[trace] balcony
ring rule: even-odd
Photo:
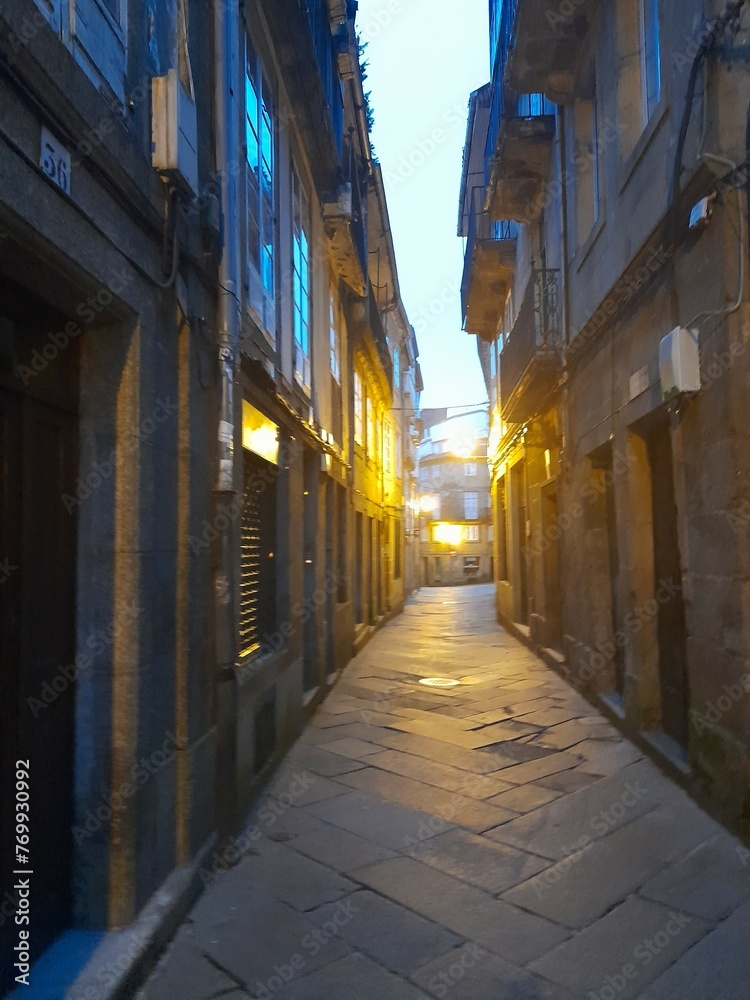
[[[596,0],[574,0],[570,3],[550,5],[549,0],[505,0],[496,33],[495,50],[505,65],[504,76],[506,85],[517,93],[544,93],[555,103],[566,103],[572,98],[575,69],[581,46],[597,6]]]
[[[385,405],[390,405],[393,389],[393,364],[378,302],[374,291],[368,280],[366,295],[354,304],[352,334],[362,347],[367,364],[369,377],[379,385]]]
[[[367,262],[366,207],[360,193],[360,184],[356,169],[352,168],[351,180],[341,186],[334,197],[327,198],[323,204],[323,220],[329,258],[335,271],[358,296],[367,296]]]
[[[259,0],[272,39],[280,77],[284,80],[291,104],[295,111],[295,126],[300,131],[301,144],[307,153],[316,187],[324,191],[334,189],[341,170],[344,131],[344,111],[339,63],[339,43],[332,34],[331,17],[326,0],[310,0],[304,6],[296,0]]]
[[[493,221],[483,207],[486,196],[485,188],[475,188],[472,194],[472,209],[469,220],[462,286],[462,305],[463,327],[468,333],[479,335],[483,340],[491,341],[495,339],[499,321],[504,311],[507,294],[514,274],[516,255],[517,223],[510,221]]]
[[[494,88],[486,151],[488,199],[488,208],[492,219],[507,219],[528,223],[535,220],[542,211],[544,187],[550,172],[553,140],[555,132],[555,107],[540,93],[518,95],[497,82]]]
[[[560,330],[558,288],[558,271],[546,269],[533,269],[517,319],[500,355],[501,406],[502,418],[507,423],[524,423],[538,414],[557,385],[562,371],[563,344]]]

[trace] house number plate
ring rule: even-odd
[[[44,126],[41,131],[41,146],[40,165],[43,172],[48,179],[66,193],[70,195],[70,184],[71,164],[69,152]]]

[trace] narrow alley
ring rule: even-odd
[[[738,1000],[749,995],[750,871],[747,852],[570,687],[495,623],[492,586],[425,590],[352,661],[273,779],[245,831],[202,875],[207,888],[139,997],[143,999],[412,1000],[430,997],[481,1000]],[[430,687],[429,677],[456,684]]]

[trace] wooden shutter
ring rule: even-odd
[[[126,56],[126,29],[125,16],[126,0],[70,0],[72,17],[72,32],[77,60],[97,86],[104,82],[123,105],[125,100]]]

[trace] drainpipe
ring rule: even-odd
[[[560,173],[561,191],[561,238],[562,248],[561,271],[562,328],[564,375],[562,390],[562,453],[564,474],[569,446],[569,394],[567,370],[567,353],[570,337],[569,261],[568,248],[569,221],[566,177],[567,165],[566,138],[566,118],[564,106],[559,106],[558,117],[558,168]]]
[[[217,469],[215,489],[215,528],[219,533],[215,585],[215,650],[217,671],[216,712],[217,736],[217,779],[217,825],[220,836],[227,836],[233,824],[235,811],[236,681],[233,668],[236,658],[236,635],[234,597],[234,517],[227,516],[224,508],[236,502],[234,437],[235,433],[235,382],[239,364],[240,302],[238,212],[236,170],[232,170],[233,158],[239,155],[240,147],[237,132],[234,72],[237,67],[237,48],[241,34],[237,5],[214,0],[214,62],[216,167],[222,192],[222,244],[217,293],[218,351],[220,386],[220,405],[217,438]]]

